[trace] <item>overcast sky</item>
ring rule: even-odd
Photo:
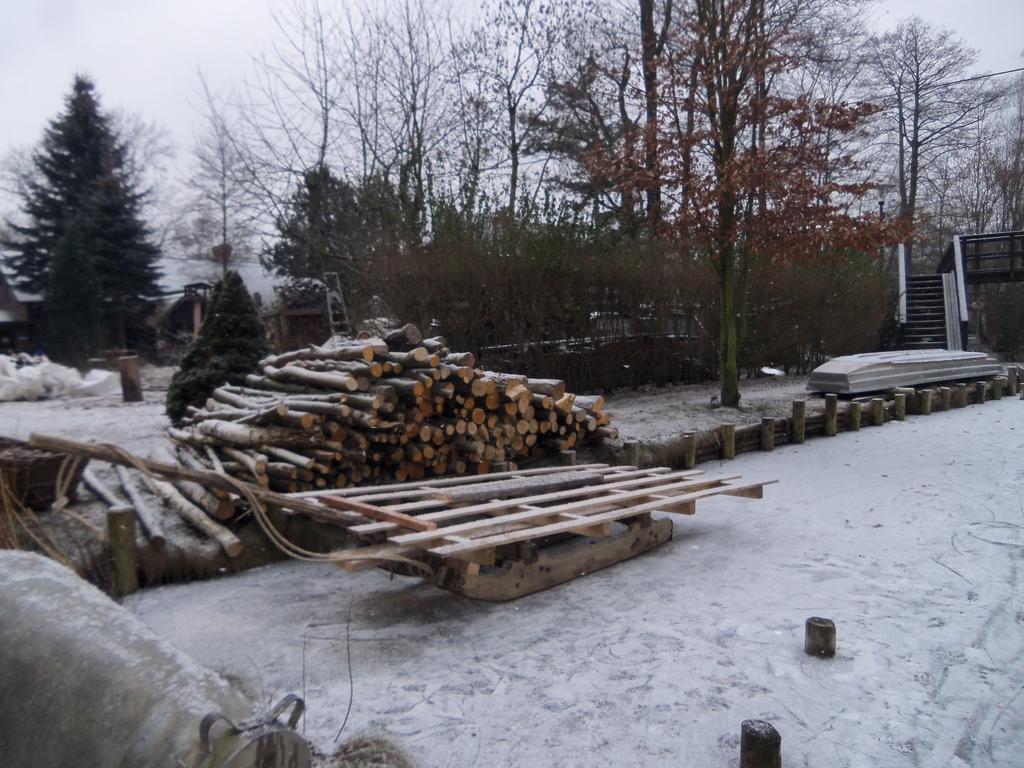
[[[106,109],[126,109],[165,127],[184,152],[190,143],[196,114],[198,80],[196,72],[201,68],[216,91],[242,80],[252,54],[267,47],[275,32],[270,3],[259,0],[0,0],[0,156],[12,147],[36,143],[46,122],[59,112],[75,71],[93,76]],[[1024,0],[881,0],[872,12],[875,26],[882,31],[895,25],[899,19],[915,14],[958,31],[966,43],[980,51],[980,69],[996,72],[1024,65]],[[459,5],[471,6],[476,0],[464,0]]]

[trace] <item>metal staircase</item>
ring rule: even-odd
[[[904,330],[904,349],[943,349],[947,347],[946,303],[942,275],[915,275],[907,277],[906,292],[906,324]]]

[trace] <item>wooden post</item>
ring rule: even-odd
[[[123,400],[123,402],[143,402],[138,356],[123,356],[118,358]]]
[[[872,421],[874,426],[881,426],[884,424],[885,416],[885,406],[884,399],[880,397],[872,399],[871,403],[872,413]]]
[[[848,416],[847,429],[851,431],[856,431],[860,429],[861,423],[861,404],[856,401],[851,401],[849,404],[847,414]]]
[[[902,393],[894,393],[895,413],[895,419],[898,421],[904,421],[906,417],[906,394]]]
[[[562,466],[574,466],[576,463],[576,451],[571,449],[569,450],[562,450],[559,454],[559,461]],[[499,470],[502,471],[507,471],[507,463],[506,465],[506,470]],[[493,471],[499,471],[498,469]],[[493,470],[494,465],[492,465]]]
[[[761,423],[761,450],[766,451],[772,451],[774,448],[774,442],[775,419],[770,417],[763,417]]]
[[[1016,366],[1010,366],[1007,370],[1006,379],[1007,377],[1007,389],[1009,396],[1017,395],[1018,391],[1018,370]]]
[[[952,389],[946,385],[939,388],[941,410],[946,411],[951,410],[952,394]]]
[[[836,631],[834,622],[828,619],[819,617],[809,617],[805,623],[805,654],[822,657],[834,657],[836,648]]]
[[[1000,376],[993,379],[992,384],[992,400],[1001,400],[1005,381],[1001,376]]]
[[[792,442],[798,444],[805,443],[806,407],[806,400],[793,400],[792,405]]]
[[[968,398],[967,383],[959,383],[955,385],[956,393],[955,403],[958,408],[966,407],[968,403]]]
[[[918,394],[921,415],[930,415],[932,410],[932,389],[923,389]]]
[[[760,720],[743,720],[741,727],[740,760],[740,768],[781,768],[781,737],[779,733],[770,723]]]
[[[692,469],[696,466],[697,444],[697,433],[690,432],[683,435],[683,464],[685,469]]]
[[[135,542],[135,512],[128,508],[118,508],[107,511],[107,538],[113,565],[113,590],[117,596],[124,596],[139,590]]]
[[[908,387],[899,387],[894,390],[894,394],[903,394],[905,397],[905,414],[908,415],[916,413],[920,413],[920,399],[916,390]]]
[[[985,403],[986,399],[986,381],[980,381],[976,383],[975,388],[977,402],[979,405]]]
[[[824,433],[827,436],[835,436],[837,432],[837,410],[838,396],[835,394],[826,394],[825,399],[825,410]]]
[[[641,447],[639,443],[634,441],[630,441],[625,443],[624,447],[625,451],[625,458],[626,464],[635,467],[640,468]]]
[[[725,424],[721,426],[722,456],[723,459],[731,459],[735,458],[735,424]]]

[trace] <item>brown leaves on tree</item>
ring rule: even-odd
[[[739,339],[737,321],[744,317],[751,265],[838,257],[847,249],[873,251],[886,242],[894,242],[904,226],[858,210],[860,200],[874,187],[852,156],[838,150],[841,140],[857,134],[875,109],[874,105],[826,102],[812,97],[791,74],[800,67],[800,27],[784,0],[693,0],[694,13],[660,64],[665,70],[657,115],[657,161],[652,168],[650,149],[630,144],[619,157],[594,154],[587,159],[592,173],[614,177],[625,194],[658,188],[662,205],[656,234],[680,242],[681,251],[710,259],[720,277],[721,347],[722,404],[737,405],[736,356]]]

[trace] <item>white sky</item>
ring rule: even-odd
[[[252,54],[267,47],[275,32],[270,3],[259,0],[0,0],[0,157],[11,147],[35,144],[48,120],[59,112],[75,71],[92,75],[106,109],[123,108],[166,127],[182,152],[187,151],[197,119],[194,107],[199,103],[197,70],[201,68],[216,91],[242,80]],[[915,14],[957,31],[967,44],[981,51],[980,68],[994,72],[1024,65],[1024,0],[882,0],[873,13],[877,29],[888,29],[903,17]]]

